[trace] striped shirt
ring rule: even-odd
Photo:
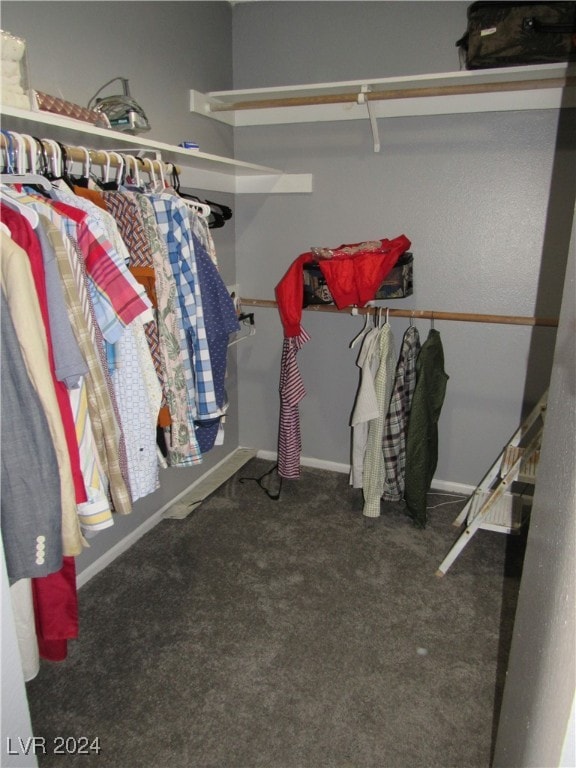
[[[280,383],[280,422],[278,442],[278,473],[281,478],[295,479],[300,476],[301,433],[298,405],[306,394],[303,382],[297,364],[297,352],[311,339],[302,327],[300,333],[296,336],[284,338],[281,362]]]

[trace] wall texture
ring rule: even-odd
[[[574,567],[576,548],[576,462],[576,347],[574,341],[574,328],[576,324],[576,230],[575,226],[569,258],[555,360],[551,381],[549,403],[530,526],[530,532],[516,617],[512,647],[494,762],[495,768],[510,766],[572,766],[576,764],[574,730],[576,723],[574,710],[576,671],[574,648],[576,632],[576,573]]]
[[[313,245],[328,246],[406,234],[412,241],[415,258],[415,295],[389,306],[462,312],[558,316],[571,217],[565,210],[547,211],[551,185],[560,183],[569,201],[571,181],[552,179],[557,163],[574,171],[574,146],[557,150],[558,112],[542,111],[398,118],[378,121],[382,146],[379,155],[373,152],[369,120],[235,129],[236,156],[288,170],[313,172],[314,192],[309,195],[240,198],[237,219],[237,269],[243,296],[273,299],[275,286],[294,259]],[[250,87],[413,73],[458,69],[455,41],[465,26],[467,4],[458,2],[259,3],[239,4],[234,11],[234,86]],[[548,382],[555,331],[522,327],[435,322],[444,343],[449,384],[440,423],[440,452],[437,481],[475,486],[516,427],[526,402],[536,400]],[[308,393],[301,406],[304,457],[347,465],[350,442],[349,420],[358,383],[357,352],[348,348],[363,322],[359,317],[304,314],[303,323],[313,339],[298,355]],[[279,403],[278,380],[282,332],[275,309],[257,311],[257,340],[240,351],[240,442],[273,451],[276,447]],[[392,320],[398,348],[408,321]],[[548,290],[541,291],[541,265],[545,264]],[[417,322],[423,340],[431,324]],[[353,55],[341,55],[346,45]]]

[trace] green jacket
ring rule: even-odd
[[[420,351],[416,364],[416,383],[409,418],[406,451],[405,488],[404,496],[408,511],[416,526],[424,528],[427,522],[426,499],[436,469],[438,457],[438,431],[437,426],[449,377],[444,370],[444,354],[439,332],[431,328],[427,339]]]

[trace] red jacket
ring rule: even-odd
[[[275,289],[276,298],[285,337],[300,336],[304,288],[303,271],[305,264],[317,261],[335,303],[339,309],[353,305],[361,307],[374,298],[378,289],[399,258],[411,246],[411,242],[404,234],[392,240],[383,239],[374,243],[363,243],[344,245],[330,252],[330,258],[320,258],[312,251],[301,254],[291,265]]]

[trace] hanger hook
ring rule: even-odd
[[[82,169],[83,177],[88,178],[89,177],[91,161],[90,158],[90,154],[87,148],[79,145],[78,150],[84,154],[84,161]]]
[[[42,139],[47,144],[51,151],[50,159],[51,161],[51,173],[54,178],[58,178],[61,173],[61,151],[59,146],[57,142],[51,139]]]
[[[105,150],[101,150],[101,152],[105,158],[105,162],[103,165],[102,180],[105,184],[109,182],[111,162],[111,153]]]
[[[433,310],[430,314],[431,326],[431,330],[434,330],[435,326],[434,325],[434,314]]]
[[[134,174],[134,180],[135,186],[140,187],[140,179],[137,159],[132,155],[127,155],[126,160],[130,159],[132,161]],[[128,168],[128,163],[127,166]]]
[[[161,190],[159,191],[164,191],[166,187],[165,178],[164,168],[164,164],[162,160],[160,160],[159,163],[159,171],[161,186]]]
[[[23,138],[20,134],[14,132],[12,135],[13,139],[17,146],[16,151],[16,173],[20,175],[26,173],[26,168],[25,145]]]
[[[22,134],[22,139],[23,139],[28,150],[29,156],[28,165],[31,173],[37,173],[37,146],[35,141],[32,136],[26,134]]]
[[[152,184],[153,189],[156,190],[157,186],[157,181],[156,172],[154,166],[154,162],[151,158],[146,158],[149,164],[149,173],[151,178]]]
[[[114,158],[117,164],[117,170],[115,179],[117,184],[120,185],[121,183],[125,165],[125,160],[124,156],[117,152],[111,150],[108,152],[108,156]]]
[[[13,141],[11,132],[1,129],[0,130],[5,139],[5,147],[4,145],[6,159],[5,168],[6,173],[14,173],[13,162]]]

